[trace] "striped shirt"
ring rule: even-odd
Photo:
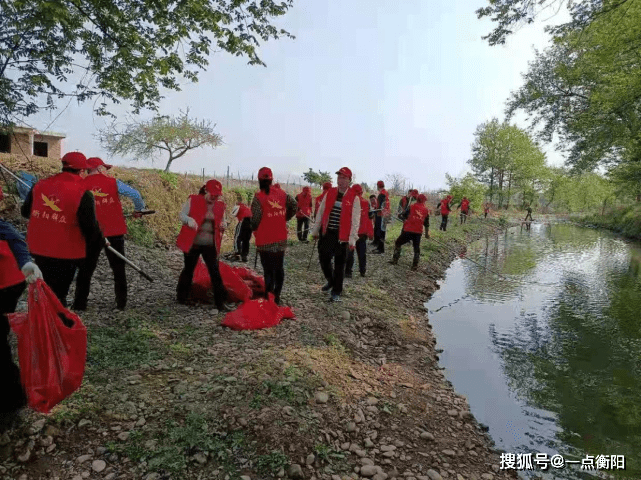
[[[344,194],[339,192],[338,193],[335,202],[330,212],[328,222],[327,230],[337,231],[339,230],[341,210],[342,210],[342,201]]]

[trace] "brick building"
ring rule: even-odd
[[[52,132],[39,132],[33,129],[24,127],[14,127],[10,133],[0,131],[0,160],[10,156],[32,161],[36,160],[41,157],[57,160],[61,159],[62,144],[62,140],[66,136],[61,134]]]

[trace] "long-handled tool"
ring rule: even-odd
[[[314,252],[316,249],[317,239],[314,239],[314,241],[307,268],[307,272],[308,271],[310,267]]]
[[[141,216],[153,214],[157,213],[154,211],[156,210],[143,210],[141,211],[137,211],[131,214],[127,214],[123,216],[126,217],[135,217],[137,214]]]
[[[6,172],[14,178],[15,180],[20,182],[25,186],[30,189],[33,187],[22,179],[20,178],[9,169],[6,167],[0,162],[0,168]]]
[[[495,274],[501,278],[505,280],[507,280],[507,278],[501,274],[494,270],[484,265],[465,256],[466,257],[461,257],[473,263],[474,263],[479,266],[486,269],[491,272]],[[432,240],[437,243],[451,251],[455,253],[458,253],[448,245],[430,236],[429,239]]]
[[[153,278],[146,273],[139,267],[132,262],[112,247],[105,238],[105,244],[107,249],[137,271],[140,275],[147,279],[148,281],[153,282]]]

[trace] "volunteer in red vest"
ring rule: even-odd
[[[14,364],[8,337],[10,328],[6,314],[14,312],[18,301],[26,286],[25,280],[30,283],[43,276],[40,270],[32,261],[24,238],[10,223],[0,220],[0,383],[2,390],[0,397],[0,434],[10,427],[19,409],[26,405],[26,398],[21,382],[19,368]],[[0,187],[0,201],[4,198]]]
[[[284,281],[284,258],[287,242],[287,222],[295,215],[297,208],[297,201],[283,190],[272,185],[273,177],[272,171],[267,167],[263,167],[258,171],[259,190],[255,195],[251,205],[252,214],[251,227],[254,232],[256,247],[259,254],[264,273],[265,287],[265,298],[269,298],[269,293],[274,294],[274,301],[279,304]]]
[[[390,212],[390,207],[389,196],[387,192],[383,181],[379,180],[377,183],[378,196],[377,197],[377,210],[375,218],[374,233],[374,244],[377,248],[370,253],[379,254],[383,254],[385,249],[385,243],[386,227],[389,220]]]
[[[96,217],[94,196],[86,188],[81,176],[87,168],[86,156],[79,152],[69,152],[62,157],[62,172],[37,182],[29,192],[21,209],[22,216],[30,219],[27,231],[27,242],[35,263],[39,266],[44,280],[56,295],[63,306],[67,306],[67,295],[77,269],[83,265],[85,261],[93,262],[104,246],[105,242]],[[79,278],[76,285],[75,302],[81,304],[86,301],[85,293],[88,287],[80,284]]]
[[[312,199],[310,187],[306,186],[295,198],[297,202],[297,209],[296,213],[297,223],[297,235],[300,242],[308,243],[307,239],[309,230],[309,224],[312,212]]]
[[[248,256],[252,231],[251,228],[251,209],[242,202],[242,195],[237,192],[237,204],[232,210],[232,215],[236,217],[238,221],[235,231],[234,238],[234,245],[236,260],[241,260],[246,263],[248,260]]]
[[[352,179],[352,171],[346,167],[342,167],[337,173],[337,187],[330,189],[322,201],[318,213],[319,221],[315,222],[312,231],[313,238],[319,238],[319,261],[327,282],[322,291],[331,293],[331,301],[338,302],[342,293],[345,270],[345,265],[348,249],[354,249],[358,236],[358,232],[361,218],[360,214],[361,208],[360,200],[349,187]],[[332,259],[335,261],[332,269]]]
[[[488,202],[486,202],[484,206],[484,218],[487,218],[488,212],[489,214],[491,204]]]
[[[314,211],[314,222],[317,217],[317,215],[318,209],[322,200],[326,194],[328,190],[332,187],[332,183],[330,182],[325,182],[322,186],[322,193],[318,196],[317,196],[315,200]]]
[[[180,215],[180,219],[183,225],[176,242],[178,247],[184,254],[184,267],[180,275],[177,287],[177,301],[181,304],[187,304],[193,281],[193,274],[201,254],[208,271],[212,284],[216,308],[220,311],[227,311],[231,310],[225,303],[227,296],[219,270],[218,259],[222,234],[226,226],[224,220],[225,204],[220,198],[222,194],[222,185],[218,180],[212,179],[205,184],[205,194],[190,195],[183,206]]]
[[[356,184],[351,187],[360,203],[361,207],[360,220],[358,232],[358,240],[356,241],[354,250],[349,249],[347,256],[345,272],[345,278],[352,278],[353,267],[354,263],[354,252],[355,250],[358,257],[360,275],[364,278],[366,271],[366,253],[367,239],[373,240],[374,233],[372,219],[374,214],[369,212],[369,203],[366,199],[362,198],[363,191],[361,185]]]
[[[440,201],[437,205],[437,209],[440,209],[440,213],[442,218],[441,224],[438,230],[446,231],[447,224],[448,220],[448,216],[451,210],[451,206],[452,196],[448,194],[445,198]]]
[[[414,189],[409,190],[407,195],[402,197],[399,203],[397,214],[400,217],[406,217],[409,210],[411,204],[415,203],[418,196],[418,190]]]
[[[411,269],[417,271],[420,258],[420,248],[421,236],[425,227],[425,237],[429,239],[429,211],[425,204],[427,199],[425,195],[420,194],[417,199],[417,203],[411,205],[401,232],[395,243],[395,249],[391,263],[395,265],[397,264],[401,254],[401,246],[411,241],[413,245],[414,253],[413,263]]]
[[[465,196],[464,195],[460,203],[457,207],[457,211],[460,207],[461,213],[460,218],[460,222],[461,224],[466,223],[467,218],[469,214],[469,207],[470,203],[469,199]]]
[[[98,156],[87,159],[87,175],[83,180],[85,188],[93,194],[97,219],[104,237],[106,237],[111,247],[125,256],[124,235],[128,232],[118,192],[117,180],[107,175],[103,172],[113,166],[104,163]],[[125,262],[109,250],[105,249],[107,259],[114,276],[114,288],[117,310],[124,310],[127,302],[127,283],[125,267]],[[79,289],[73,308],[77,310],[86,310],[91,281],[99,256],[95,256],[91,262],[87,260],[79,270],[77,284]]]

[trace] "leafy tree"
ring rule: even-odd
[[[16,117],[26,117],[44,109],[54,109],[58,99],[71,97],[81,101],[96,97],[98,114],[107,114],[107,102],[130,101],[136,114],[143,108],[154,109],[161,97],[160,88],[179,90],[182,79],[197,81],[198,71],[207,67],[211,53],[225,51],[236,56],[247,56],[251,65],[264,65],[258,54],[259,39],[265,41],[291,36],[288,32],[273,25],[272,20],[285,14],[293,4],[293,0],[263,0],[256,2],[249,0],[196,0],[185,2],[170,0],[58,0],[0,0],[0,124],[11,124]]]
[[[446,174],[446,182],[449,188],[449,191],[457,205],[464,195],[470,200],[470,206],[473,211],[481,211],[487,189],[487,187],[477,180],[472,174],[469,173],[459,179]]]
[[[320,172],[322,171],[314,172],[310,167],[309,170],[302,175],[306,182],[310,183],[309,184],[322,186],[323,183],[331,181],[331,176],[329,172]]]
[[[168,172],[173,161],[181,157],[191,150],[201,147],[208,146],[214,148],[219,146],[223,143],[222,136],[214,132],[214,127],[209,120],[199,120],[190,118],[188,110],[175,117],[162,116],[146,121],[128,123],[122,131],[114,124],[100,131],[99,136],[100,142],[110,155],[132,155],[135,160],[152,159],[157,152],[167,152],[169,157],[164,171]]]

